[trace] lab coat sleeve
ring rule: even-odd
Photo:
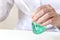
[[[14,1],[15,0],[0,0],[0,22],[4,21],[7,17],[9,13],[11,8],[12,8]]]

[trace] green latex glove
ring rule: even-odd
[[[46,27],[44,26],[40,26],[40,24],[36,24],[35,22],[32,22],[32,30],[35,34],[39,34],[43,33],[46,29]]]

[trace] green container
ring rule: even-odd
[[[39,24],[34,23],[36,22],[32,22],[32,29],[33,33],[37,34],[41,34],[41,33],[45,32],[46,28],[46,26],[42,26]]]

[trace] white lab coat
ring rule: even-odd
[[[30,16],[32,11],[33,11],[40,6],[44,4],[49,4],[53,6],[56,10],[58,12],[60,12],[60,4],[59,6],[60,2],[59,0],[40,0],[42,1],[38,0],[0,0],[0,22],[1,22],[7,18],[11,9],[12,8],[14,3],[15,3],[18,8],[19,14],[19,20],[16,28],[18,29],[25,30],[32,30],[32,25],[31,24],[32,20],[31,22],[31,16]],[[56,31],[55,30],[55,28],[49,28],[51,29],[48,28],[48,30]],[[49,25],[48,25],[48,27],[54,27],[53,26]],[[54,30],[52,30],[52,29],[53,29]]]

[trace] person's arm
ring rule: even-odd
[[[12,8],[14,1],[15,0],[0,0],[0,22],[4,21],[7,17],[9,13],[11,8]]]

